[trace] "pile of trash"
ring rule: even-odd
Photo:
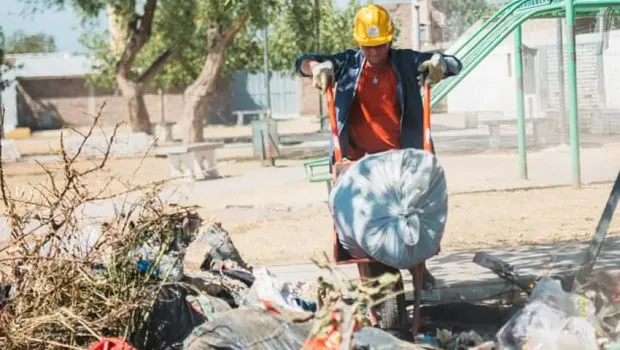
[[[76,218],[75,209],[66,210],[59,205],[55,210],[12,211],[9,221],[11,242],[0,250],[3,258],[0,262],[2,277],[0,285],[0,344],[3,349],[36,348],[83,347],[103,337],[120,335],[129,336],[141,329],[150,312],[153,301],[166,283],[177,283],[183,276],[184,250],[196,237],[201,220],[192,207],[156,205],[148,197],[130,206],[131,210],[99,225],[83,227]],[[34,222],[39,229],[31,231]]]
[[[343,345],[347,349],[372,349],[388,340],[394,344],[403,344],[404,348],[419,349],[427,348],[404,342],[378,329],[370,327],[366,314],[371,299],[390,289],[396,281],[395,276],[385,275],[372,288],[367,284],[351,283],[335,278],[335,271],[327,264],[317,262],[332,278],[320,278],[315,288],[310,291],[307,285],[295,285],[281,282],[265,267],[252,268],[245,263],[226,232],[219,223],[213,223],[195,243],[204,248],[204,260],[199,271],[189,271],[185,273],[179,284],[167,287],[157,299],[153,314],[146,329],[147,341],[139,347],[146,349],[184,349],[189,350],[228,349],[336,349]]]
[[[92,175],[105,169],[108,158],[118,155],[113,146],[119,144],[116,135],[118,124],[107,142],[91,136],[101,116],[99,112],[86,136],[77,141],[65,142],[62,136],[58,165],[39,164],[47,175],[47,180],[33,186],[32,191],[10,190],[0,164],[0,189],[6,226],[0,229],[8,236],[0,250],[0,349],[150,349],[312,349],[353,348],[354,343],[366,343],[370,349],[377,336],[371,336],[355,341],[354,337],[366,334],[368,309],[397,280],[392,276],[383,276],[380,281],[367,281],[368,285],[352,282],[320,280],[317,301],[301,296],[309,292],[279,281],[265,268],[252,268],[245,263],[225,230],[216,222],[205,226],[195,208],[167,202],[161,198],[164,181],[143,187],[124,183],[126,191],[114,194],[107,186],[116,179],[103,180]],[[185,269],[190,246],[202,248],[202,260],[195,271]],[[87,164],[78,160],[80,156],[92,157],[90,145],[100,145],[96,152],[103,156]]]
[[[617,349],[620,345],[619,323],[620,317],[620,300],[614,288],[599,282],[606,277],[606,272],[599,272],[585,285],[576,293],[564,291],[561,280],[548,277],[539,280],[533,290],[528,303],[501,329],[497,335],[499,347],[503,349],[545,349],[582,350]]]
[[[418,334],[417,342],[432,345],[434,349],[465,350],[469,349],[478,350],[504,349],[511,350],[585,350],[620,349],[620,284],[617,278],[612,278],[607,272],[599,271],[592,276],[586,284],[578,287],[576,292],[566,292],[566,278],[544,277],[535,282],[526,303],[517,307],[513,307],[512,317],[494,334],[478,334],[475,330],[455,332],[445,329],[436,329],[436,333]],[[461,315],[454,315],[455,320]],[[455,307],[454,312],[460,312]]]
[[[2,305],[0,339],[4,348],[57,348],[63,345],[93,349],[116,349],[159,349],[197,350],[216,349],[448,349],[453,350],[530,349],[618,349],[618,339],[620,291],[614,278],[599,273],[577,293],[564,292],[561,280],[545,277],[536,282],[527,301],[495,335],[479,334],[473,330],[456,332],[437,328],[433,334],[421,334],[412,342],[407,342],[369,324],[368,313],[375,300],[389,296],[399,276],[387,274],[363,283],[340,276],[330,263],[315,261],[324,273],[313,286],[282,283],[265,267],[253,268],[246,263],[221,224],[213,222],[198,234],[202,219],[192,210],[174,205],[158,210],[143,203],[142,211],[122,229],[110,223],[102,224],[102,230],[89,233],[87,244],[75,244],[69,239],[65,244],[29,243],[28,251],[37,252],[37,256],[21,257],[20,264],[13,265],[12,283],[4,285],[0,300]],[[184,271],[184,261],[189,245],[199,247],[201,263],[198,270]],[[94,253],[107,252],[104,259]],[[67,261],[69,254],[77,261]]]
[[[383,290],[391,289],[391,276],[382,277],[387,283],[365,290],[363,285],[321,279],[322,291],[313,291],[306,286],[280,282],[267,268],[252,268],[245,263],[226,232],[218,222],[211,223],[199,234],[202,221],[193,208],[159,204],[148,197],[134,203],[127,215],[121,214],[114,220],[77,232],[78,225],[59,226],[54,236],[36,236],[30,242],[20,243],[26,237],[25,225],[12,225],[13,242],[6,253],[10,258],[2,261],[3,280],[0,286],[0,344],[3,349],[31,348],[48,349],[64,348],[113,349],[331,349],[346,341],[353,344],[353,338],[362,336],[356,343],[375,344],[377,330],[363,330],[368,323],[364,304]],[[202,251],[200,270],[185,271],[184,262],[189,245],[198,246]],[[316,301],[308,296],[313,294],[322,296]],[[386,333],[388,340],[401,342]]]

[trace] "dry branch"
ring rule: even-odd
[[[348,350],[353,348],[353,335],[360,328],[370,325],[367,310],[405,291],[393,292],[393,288],[398,281],[399,276],[394,274],[385,274],[377,278],[373,278],[362,281],[358,280],[352,282],[337,273],[329,258],[324,254],[324,261],[313,259],[314,263],[331,277],[329,281],[321,276],[317,282],[317,291],[320,310],[316,313],[314,322],[307,345],[326,339],[331,339],[339,344],[339,349]],[[332,339],[334,336],[338,340]]]
[[[11,194],[0,163],[0,185],[12,239],[11,244],[0,250],[0,269],[3,273],[0,289],[0,348],[9,349],[84,348],[103,337],[123,337],[130,340],[137,348],[142,340],[131,338],[148,318],[158,292],[163,284],[174,282],[175,272],[183,258],[186,246],[194,240],[201,221],[194,208],[164,203],[157,197],[165,183],[159,182],[149,186],[133,187],[127,183],[121,203],[105,222],[89,223],[84,212],[86,205],[113,198],[86,181],[88,177],[104,170],[118,129],[118,124],[109,139],[104,157],[85,169],[78,169],[79,154],[99,123],[105,102],[99,110],[76,153],[69,157],[64,144],[64,138],[61,132],[60,167],[56,170],[42,163],[38,164],[46,173],[48,181],[35,187],[32,196],[23,199],[23,193],[17,195]],[[136,191],[140,198],[128,200]],[[167,266],[161,262],[169,257]],[[8,288],[10,295],[4,298]]]

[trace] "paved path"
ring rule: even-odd
[[[428,299],[440,297],[442,301],[447,301],[463,299],[481,299],[487,296],[496,294],[502,290],[504,283],[492,272],[472,262],[475,252],[452,252],[441,254],[427,261],[427,266],[438,280],[438,290],[427,296]],[[515,267],[519,274],[523,277],[538,277],[546,275],[561,274],[576,271],[583,259],[583,254],[587,245],[583,243],[568,244],[564,243],[529,246],[508,250],[495,250],[486,252],[496,256]],[[281,280],[293,283],[298,281],[313,282],[323,273],[316,265],[306,265],[274,266],[268,268]],[[616,270],[620,269],[620,237],[614,236],[607,238],[596,265],[594,269]],[[345,276],[351,278],[357,278],[356,265],[341,265],[336,269]],[[411,277],[408,271],[402,271],[405,281],[405,289],[410,292],[412,288]],[[616,218],[620,220],[620,215],[616,213]],[[407,296],[412,300],[412,293]]]
[[[467,152],[480,152],[489,149],[489,138],[486,129],[450,129],[433,132],[433,138],[437,152],[443,154],[451,154]],[[282,138],[283,143],[281,150],[283,154],[317,151],[327,152],[329,148],[329,134],[324,132],[318,132],[301,135],[289,135]],[[253,158],[252,144],[247,141],[239,141],[241,143],[229,144],[219,153],[222,158]],[[611,136],[582,134],[580,141],[581,148],[603,147],[604,143],[617,141],[617,135]],[[502,135],[502,143],[501,150],[505,151],[509,150],[516,152],[517,138],[516,131],[507,130]],[[534,147],[533,135],[528,134],[527,145],[530,152],[535,149],[554,148],[560,145],[558,137],[548,139],[546,145]]]
[[[528,153],[528,162],[529,180],[520,180],[518,170],[518,156],[513,153],[485,153],[461,155],[438,155],[446,173],[450,195],[479,191],[564,185],[571,185],[571,164],[570,149],[557,147]],[[303,166],[288,167],[263,168],[239,176],[227,178],[178,184],[169,187],[165,196],[173,192],[178,196],[190,200],[199,196],[203,198],[211,198],[215,201],[223,195],[230,197],[238,193],[239,202],[249,205],[246,194],[254,190],[263,190],[274,198],[273,204],[296,206],[302,204],[322,202],[326,200],[325,184],[309,184],[305,179]],[[583,183],[592,183],[613,181],[620,169],[620,143],[607,144],[604,148],[585,148],[581,150],[581,174]],[[263,203],[269,199],[264,197],[259,200]],[[284,193],[287,196],[277,196]]]

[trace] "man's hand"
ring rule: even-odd
[[[334,78],[334,72],[333,65],[331,61],[325,61],[317,64],[312,67],[312,78],[313,86],[321,91],[323,95],[329,82],[333,82]]]
[[[418,71],[421,73],[418,77],[418,79],[420,86],[424,86],[426,84],[434,85],[442,80],[447,69],[447,65],[443,57],[439,54],[434,54],[430,60],[425,61],[419,66]]]

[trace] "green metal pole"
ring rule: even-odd
[[[573,188],[579,188],[581,184],[580,159],[579,132],[578,106],[577,83],[576,57],[575,34],[575,17],[574,0],[566,0],[566,20],[567,52],[568,60],[567,64],[568,72],[568,91],[569,113],[569,131],[571,146],[572,172],[572,184]]]
[[[518,25],[514,31],[514,58],[516,90],[516,102],[517,124],[518,142],[520,179],[528,179],[527,162],[527,150],[525,124],[524,92],[523,87],[523,74],[522,41],[522,26]]]

